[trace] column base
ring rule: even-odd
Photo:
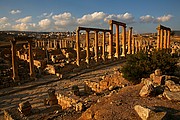
[[[120,57],[118,53],[115,53],[115,57],[118,58]]]
[[[112,55],[108,55],[108,59],[112,59]]]

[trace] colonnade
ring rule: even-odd
[[[113,45],[112,47],[113,41],[113,26],[115,23],[116,27],[116,48],[115,57],[118,58],[119,58],[120,54],[119,51],[120,53],[119,49],[120,51],[119,42],[119,26],[122,26],[122,55],[120,55],[125,57],[126,55],[126,25],[125,23],[112,20],[109,20],[109,23],[111,32],[109,40],[109,48],[110,48],[109,52],[109,56],[110,60],[112,57],[112,53]]]
[[[72,40],[69,40],[64,39],[60,40],[35,40],[35,47],[38,48],[36,47],[45,48],[51,49],[50,48],[54,49],[61,48],[73,48],[74,46],[74,44]]]
[[[160,25],[156,28],[157,30],[157,49],[163,49],[164,48],[165,49],[170,48],[170,37],[171,29],[167,27]]]
[[[34,38],[30,37],[16,37],[10,41],[11,45],[12,57],[12,69],[13,71],[12,78],[14,82],[18,82],[19,81],[18,70],[17,58],[16,54],[17,50],[16,49],[16,45],[17,41],[23,41],[21,40],[26,41],[24,40],[28,41],[28,48],[29,60],[30,76],[33,80],[35,78],[34,65],[33,58],[32,43],[32,39]]]
[[[81,59],[80,56],[80,39],[79,35],[81,30],[85,30],[86,32],[86,41],[85,39],[86,43],[85,42],[86,46],[86,61],[88,65],[90,62],[90,42],[89,35],[90,31],[94,31],[95,35],[95,39],[94,46],[95,50],[94,51],[95,55],[94,58],[97,63],[98,61],[98,34],[99,32],[103,32],[102,50],[102,56],[101,56],[104,61],[105,59],[105,45],[106,37],[106,33],[110,33],[110,34],[112,33],[111,30],[104,29],[92,28],[78,27],[76,31],[76,46],[77,56],[77,60],[76,60],[78,67],[80,64]]]

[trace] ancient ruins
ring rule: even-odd
[[[179,55],[180,46],[176,44],[172,44],[171,37],[171,29],[162,25],[157,26],[157,35],[147,36],[133,34],[133,27],[129,27],[126,31],[127,26],[126,23],[113,20],[109,20],[109,29],[82,27],[77,27],[76,32],[69,38],[51,38],[47,36],[46,38],[38,39],[33,36],[16,36],[11,38],[10,42],[10,46],[5,46],[10,48],[10,52],[6,49],[1,49],[1,60],[3,64],[11,64],[8,67],[0,70],[1,74],[0,90],[1,88],[17,86],[28,82],[35,81],[46,75],[56,75],[59,81],[66,78],[71,78],[72,73],[75,76],[81,73],[81,71],[88,69],[92,69],[100,65],[112,64],[112,63],[125,60],[128,55],[137,53],[140,51],[152,52],[153,50],[172,49],[172,54],[176,53]],[[97,96],[107,90],[113,93],[109,93],[113,95],[116,89],[123,88],[129,85],[119,81],[119,79],[124,80],[119,70],[115,70],[114,76],[105,76],[101,79],[97,81],[86,81],[81,85],[75,85],[65,90],[57,91],[54,89],[47,90],[48,96],[44,101],[44,105],[54,106],[55,105],[61,105],[60,110],[65,110],[72,107],[76,112],[82,111],[90,107],[93,101],[88,101],[88,95],[98,95],[94,98],[98,101],[99,97]],[[169,76],[162,76],[157,70],[149,79],[141,80],[144,82],[145,86],[139,94],[143,97],[148,97],[155,88],[153,84],[157,84],[161,85],[163,81],[163,77],[170,80]],[[19,103],[19,109],[13,108],[13,110],[17,112],[18,118],[21,118],[20,112],[26,116],[33,114],[33,109],[29,102]],[[5,110],[4,112],[6,120],[14,119],[11,110]],[[179,92],[179,86],[174,83],[166,81],[166,86],[171,88],[174,84],[173,91],[176,87]],[[146,109],[136,105],[135,110],[142,109]],[[166,91],[165,96],[168,96],[170,93]],[[6,72],[8,68],[10,71]],[[149,90],[151,91],[144,91]]]

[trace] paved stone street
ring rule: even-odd
[[[119,66],[123,63],[118,63],[108,66],[104,66],[99,69],[93,70],[77,76],[70,78],[72,79],[68,79],[58,80],[58,81],[47,84],[34,87],[17,92],[7,95],[1,96],[0,99],[0,119],[4,118],[3,117],[3,110],[12,107],[17,107],[20,102],[28,100],[31,104],[33,108],[39,107],[37,108],[39,109],[44,108],[48,106],[44,106],[44,98],[47,98],[48,92],[47,94],[47,90],[50,88],[54,88],[56,91],[66,90],[71,89],[71,86],[74,85],[81,85],[86,80],[97,80],[106,74],[111,74],[115,71],[113,70],[121,67]],[[49,78],[49,76],[43,78],[44,80],[53,79],[57,79],[56,77],[52,78]],[[32,84],[36,85],[37,83],[33,82],[29,84]],[[0,92],[2,93],[2,91],[4,92],[3,88]],[[18,87],[13,88],[16,89],[18,89]],[[23,86],[22,84],[21,88]]]

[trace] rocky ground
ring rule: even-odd
[[[44,105],[44,100],[48,95],[47,90],[51,88],[55,89],[56,92],[63,91],[70,91],[73,85],[80,85],[84,84],[84,81],[97,81],[103,77],[108,75],[111,76],[115,75],[115,70],[119,69],[122,65],[122,63],[111,65],[112,66],[105,67],[73,77],[70,79],[65,79],[55,82],[44,85],[38,86],[31,89],[26,90],[18,92],[8,95],[0,97],[0,119],[3,119],[3,110],[8,108],[17,107],[19,103],[23,102],[28,100],[32,106],[32,115],[28,119],[39,119],[39,120],[43,119],[66,120],[73,120],[77,119],[84,120],[92,119],[97,120],[118,120],[127,119],[125,120],[134,119],[139,120],[141,119],[138,115],[134,109],[134,105],[139,105],[152,107],[152,106],[158,109],[164,109],[167,113],[168,119],[180,119],[180,102],[175,101],[171,101],[164,97],[139,97],[139,93],[144,84],[140,84],[134,85],[123,79],[120,79],[124,86],[113,90],[107,90],[100,94],[96,94],[94,93],[86,97],[87,100],[91,102],[91,106],[89,106],[85,109],[81,111],[75,112],[77,111],[71,109],[61,110],[61,107],[57,105],[52,107],[48,106],[49,105]],[[48,80],[49,78],[44,77]],[[118,77],[120,76],[115,76]]]

